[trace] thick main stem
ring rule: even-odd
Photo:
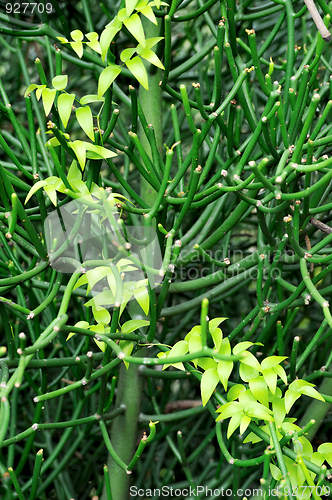
[[[155,132],[157,146],[160,152],[163,144],[162,135],[162,93],[159,83],[161,79],[161,73],[159,69],[152,74],[149,74],[149,90],[145,90],[141,85],[139,93],[139,101],[148,124],[152,124]],[[156,198],[157,193],[145,179],[141,177],[141,198],[151,207]],[[159,23],[157,27],[150,22],[143,19],[142,20],[145,32],[147,38],[158,37],[160,28]],[[151,149],[141,123],[139,129],[141,143],[151,159]],[[150,68],[146,65],[148,72]]]
[[[125,463],[129,464],[135,451],[137,436],[137,425],[140,409],[143,384],[143,379],[138,374],[139,365],[130,364],[128,371],[123,363],[120,369],[116,403],[116,407],[125,406],[125,413],[114,420],[111,431],[111,438],[112,444],[116,452]],[[130,485],[130,475],[126,474],[114,461],[109,455],[108,466],[111,482],[112,500],[125,500],[128,496]],[[139,351],[139,356],[144,356],[145,348]],[[106,493],[104,490],[103,500],[107,500]]]
[[[141,398],[143,387],[143,381],[139,374],[139,365],[130,364],[128,371],[123,364],[120,370],[116,401],[116,407],[125,406],[125,413],[113,421],[110,437],[115,450],[122,460],[127,464],[131,461],[135,452],[137,441],[137,426],[141,403]],[[161,152],[162,142],[162,121],[161,90],[159,84],[161,77],[159,70],[153,74],[149,74],[149,91],[141,87],[139,94],[139,102],[148,124],[152,124],[155,132],[157,147]],[[112,495],[112,500],[124,500],[129,497],[130,481],[130,476],[117,466],[113,459],[109,455],[108,464]],[[150,207],[158,194],[143,177],[141,177],[141,197]],[[155,26],[143,19],[144,30],[147,38],[159,36],[159,25]],[[137,319],[142,315],[142,311],[136,301],[131,301],[129,309],[130,315]],[[140,140],[146,152],[151,156],[151,149],[142,126],[140,124]],[[146,348],[142,348],[137,355],[146,356]],[[101,500],[107,500],[105,488]]]

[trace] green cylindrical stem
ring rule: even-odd
[[[137,436],[137,425],[140,409],[143,380],[139,375],[139,365],[130,365],[128,369],[121,363],[116,402],[116,408],[125,407],[125,413],[113,421],[111,436],[114,449],[123,462],[129,464],[134,454]],[[121,500],[126,498],[130,483],[130,476],[122,469],[118,465],[110,455],[108,462],[111,483],[111,487],[113,500]],[[107,498],[104,491],[103,500]],[[140,351],[140,355],[144,354]]]

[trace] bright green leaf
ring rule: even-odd
[[[318,391],[311,387],[303,387],[301,391],[301,393],[315,399],[325,402],[324,398],[320,395]]]
[[[67,178],[69,182],[79,180],[81,180],[82,176],[82,174],[79,169],[77,165],[77,161],[73,160],[70,167],[68,171]]]
[[[268,368],[263,370],[262,374],[272,394],[275,394],[276,387],[277,381],[277,375],[274,369],[272,368]]]
[[[323,455],[325,459],[329,464],[330,467],[332,467],[332,443],[326,442],[325,442],[318,447],[318,452]]]
[[[104,102],[105,98],[104,97],[98,98],[98,95],[91,94],[83,96],[80,100],[80,104],[83,106],[92,102]]]
[[[245,386],[241,384],[234,384],[229,390],[227,394],[227,401],[233,401],[238,398],[238,397],[241,392],[245,392],[246,390]]]
[[[45,147],[48,147],[52,145],[54,147],[56,147],[60,145],[60,143],[56,137],[51,137],[53,138],[49,139],[45,145]]]
[[[89,106],[85,106],[76,109],[76,116],[79,123],[82,128],[89,138],[93,141],[94,141],[95,137],[94,138],[93,122],[93,118],[91,110]]]
[[[188,343],[189,342],[191,335],[197,335],[195,334],[201,335],[201,325],[196,325],[191,329],[185,337],[185,339]]]
[[[301,379],[297,379],[290,384],[289,389],[296,392],[300,392],[304,387],[314,387],[314,384],[311,383]]]
[[[36,96],[36,97],[39,102],[41,95],[42,97],[42,94],[44,90],[45,88],[46,90],[46,85],[37,85]]]
[[[89,191],[85,182],[80,179],[76,179],[72,184],[72,189],[73,187],[74,192],[80,193],[83,196],[87,196],[91,201],[91,199],[89,196]]]
[[[128,17],[131,15],[135,8],[138,1],[139,0],[126,0],[125,3],[126,9],[126,13]]]
[[[29,200],[34,194],[36,192],[41,188],[46,185],[47,185],[48,181],[46,180],[40,180],[35,183],[29,191],[26,197],[24,204],[26,204]]]
[[[223,386],[225,391],[227,391],[228,380],[233,368],[233,362],[231,361],[219,361],[217,371],[218,369],[218,374],[220,381],[221,382]]]
[[[185,370],[184,366],[182,362],[178,362],[176,363],[164,364],[162,369],[164,370],[170,366],[172,366],[180,370],[185,371]],[[170,351],[166,352],[162,352],[157,354],[157,357],[160,358],[168,358],[168,356]]]
[[[234,415],[233,415],[229,423],[227,433],[227,438],[229,439],[234,432],[241,424],[242,419],[244,415],[242,414],[244,413],[240,412]]]
[[[268,402],[268,390],[267,385],[263,377],[261,376],[254,378],[249,380],[249,386],[251,391],[257,400],[264,405],[268,407],[269,403]]]
[[[120,341],[119,345],[126,356],[130,356],[132,352],[134,346],[134,342],[130,341],[126,341],[122,340],[124,341]],[[124,363],[127,369],[129,368],[129,364],[128,362],[124,360]]]
[[[219,407],[216,411],[221,414],[220,415],[217,420],[223,420],[231,417],[237,413],[243,413],[242,405],[238,402],[229,402]]]
[[[42,92],[42,99],[45,115],[48,116],[50,112],[53,105],[56,94],[56,90],[55,89],[51,89],[45,88]]]
[[[231,354],[231,349],[230,342],[228,338],[223,338],[222,341],[218,351],[220,355],[221,354],[226,356],[230,356]]]
[[[146,6],[146,7],[139,10],[139,12],[152,22],[153,24],[157,25],[157,21],[153,11],[151,7],[150,6]]]
[[[120,313],[120,317],[126,306],[128,302],[131,298],[132,296],[132,292],[129,291],[124,288],[123,291],[121,303]]]
[[[116,296],[116,292],[117,288],[116,280],[113,273],[112,268],[109,268],[110,273],[107,273],[107,278],[108,284],[114,296]]]
[[[79,287],[87,284],[88,282],[88,280],[86,274],[83,274],[77,281],[73,289],[74,290]]]
[[[301,487],[305,482],[305,476],[300,466],[290,458],[283,455],[283,459],[284,459],[287,471],[292,485],[297,487]],[[303,493],[299,494],[295,495],[298,500],[309,500],[311,497],[310,490],[309,492],[307,488]]]
[[[243,363],[240,363],[239,372],[239,374],[242,380],[248,383],[251,378],[255,378],[259,376],[259,372],[253,368]]]
[[[283,477],[283,476],[279,468],[272,463],[270,463],[270,469],[272,477],[277,481],[281,481]]]
[[[262,441],[262,439],[260,438],[255,434],[251,432],[250,432],[247,437],[243,440],[243,443],[250,443],[254,444]]]
[[[274,420],[272,416],[272,411],[267,408],[264,406],[258,403],[248,403],[246,406],[245,410],[247,415],[253,418],[264,419],[262,420],[272,421]]]
[[[117,154],[104,147],[89,143],[85,142],[85,147],[87,151],[92,152],[97,155],[98,155],[98,158],[104,158],[104,159],[117,156]]]
[[[24,97],[28,97],[26,96],[32,93],[31,92],[35,90],[37,87],[37,85],[35,84],[31,84],[27,89],[24,95]]]
[[[319,468],[322,465],[325,459],[323,455],[321,453],[315,452],[314,452],[311,457],[311,462],[318,466]],[[331,459],[332,461],[332,456]],[[331,467],[331,464],[330,465]]]
[[[191,353],[196,352],[202,350],[202,345],[201,336],[197,334],[198,335],[193,335],[190,337],[189,344],[189,352]]]
[[[80,58],[82,57],[83,53],[83,46],[82,42],[78,41],[74,41],[76,42],[70,42],[70,44],[72,48],[78,56]]]
[[[97,306],[111,305],[114,304],[115,298],[111,290],[104,290],[98,294],[92,299],[90,299],[86,304],[85,302],[85,306],[89,306],[94,304]]]
[[[102,53],[101,47],[99,42],[97,41],[92,41],[90,42],[86,42],[86,45],[90,47],[91,49],[100,54]]]
[[[204,406],[206,405],[215,389],[219,381],[217,370],[213,369],[208,369],[203,373],[201,381],[201,393],[203,405]]]
[[[167,352],[159,352],[157,355],[158,358],[161,359],[165,359],[169,356],[166,355],[170,352],[169,351]],[[162,369],[164,370],[165,369],[165,365],[164,364]],[[171,365],[166,365],[169,366]]]
[[[217,362],[213,359],[206,357],[202,358],[198,358],[197,361],[197,365],[203,369],[204,370],[212,369],[217,370]]]
[[[149,309],[149,294],[145,286],[136,289],[136,287],[133,291],[134,296],[140,306],[143,310],[146,315],[148,315]]]
[[[245,341],[247,342],[241,342],[234,346],[233,350],[233,354],[236,355],[246,350],[253,345],[253,343],[249,341]]]
[[[127,61],[126,64],[128,68],[141,85],[147,90],[149,90],[148,83],[148,78],[146,70],[144,65],[140,57],[137,56],[132,59]]]
[[[96,324],[98,325],[94,325],[90,326],[90,330],[96,333],[100,334],[104,334],[105,330],[105,326],[101,324]]]
[[[288,384],[287,380],[287,376],[285,371],[283,367],[279,365],[275,365],[273,369],[277,374],[283,381],[286,385]]]
[[[264,345],[259,342],[255,343],[249,341],[245,341],[237,344],[233,349],[233,354],[236,355],[246,350],[253,345]]]
[[[224,338],[223,340],[222,338],[221,344],[218,350],[219,354],[227,356],[230,356],[231,354],[231,348],[230,343],[228,338]]]
[[[106,91],[121,72],[121,67],[114,64],[112,64],[103,70],[99,77],[98,86],[98,98],[101,98]]]
[[[177,357],[182,356],[188,353],[188,344],[186,341],[182,340],[182,341],[177,342],[172,348],[169,353],[168,358],[169,359],[172,357]]]
[[[94,325],[90,327],[90,330],[98,334],[104,334],[105,332],[105,328],[104,324],[100,323],[101,324]],[[107,344],[104,341],[100,341],[95,338],[94,339],[94,340],[98,347],[104,352],[105,352]]]
[[[147,49],[144,49],[140,54],[141,57],[145,59],[152,64],[157,67],[161,69],[165,69],[164,66],[157,55],[151,50]]]
[[[249,388],[245,391],[241,391],[239,394],[238,398],[243,407],[247,407],[247,405],[251,403],[258,404],[255,397],[254,396]]]
[[[90,32],[85,35],[88,40],[90,41],[94,41],[98,40],[99,36],[97,32]]]
[[[54,206],[58,205],[57,204],[57,200],[56,189],[54,185],[45,185],[44,188],[45,191],[49,197]]]
[[[67,87],[68,81],[68,76],[66,75],[58,75],[52,79],[52,84],[55,89],[61,91],[59,90],[63,90]]]
[[[120,22],[120,27],[111,23],[102,31],[100,39],[101,54],[102,60],[105,61],[106,59],[107,52],[109,48],[110,44],[117,33],[120,31],[122,25]]]
[[[73,149],[81,167],[83,171],[84,170],[86,158],[86,150],[84,142],[77,140],[73,142],[69,142],[68,145]]]
[[[75,98],[75,94],[71,94],[63,93],[58,97],[57,104],[59,113],[61,121],[62,121],[64,128],[66,128],[69,120]]]
[[[286,413],[288,413],[295,402],[295,401],[301,397],[301,395],[299,392],[295,392],[291,390],[287,390],[285,394],[285,405]]]
[[[105,26],[105,28],[115,28],[120,30],[122,26],[122,22],[119,19],[119,15],[117,15],[112,21]],[[125,12],[125,9],[121,9],[124,10]]]
[[[89,324],[90,323],[83,321],[81,321],[79,322],[74,325],[75,327],[84,328],[88,328]],[[70,332],[67,337],[66,340],[67,341],[76,334],[74,333],[76,332]],[[87,326],[84,325],[86,324]]]
[[[283,398],[274,397],[272,400],[272,407],[275,419],[276,424],[277,426],[282,424],[286,415],[285,402]]]
[[[87,292],[90,292],[93,287],[94,287],[96,283],[103,279],[110,272],[110,268],[107,266],[98,266],[86,272],[85,276],[86,276],[88,283],[88,287]]]
[[[110,323],[111,319],[111,317],[108,311],[104,308],[100,307],[96,308],[97,307],[92,307],[93,315],[97,323],[102,323],[100,324],[106,325]]]
[[[78,321],[74,326],[78,328],[89,329],[90,324],[86,321]],[[67,337],[66,340],[69,340],[71,337],[75,335],[75,333],[74,332],[70,332]]]
[[[122,10],[121,8],[117,15],[117,20],[122,23],[123,23],[124,20],[128,18],[127,11],[126,13],[126,8],[122,8]]]
[[[240,360],[240,362],[251,367],[252,368],[258,371],[261,371],[261,368],[259,363],[255,356],[250,352],[248,351],[246,351],[243,356]]]
[[[90,41],[86,43],[86,44],[95,51],[100,54],[102,52],[100,44],[98,40],[99,36],[98,33],[94,32],[90,32],[85,35],[88,40]],[[82,103],[81,101],[81,104],[85,104],[87,103]]]
[[[278,365],[288,357],[286,356],[270,356],[266,358],[261,362],[261,366],[263,370],[265,369],[272,368]]]
[[[222,342],[222,332],[220,328],[215,328],[211,331],[210,331],[215,347],[215,349],[219,352]]]
[[[241,421],[240,428],[240,434],[243,435],[251,421],[251,418],[247,416],[243,416]]]
[[[138,14],[133,14],[128,18],[124,20],[123,19],[123,23],[132,35],[141,45],[145,46],[145,37],[143,28],[141,20]]]
[[[120,272],[124,272],[132,270],[136,270],[137,268],[132,266],[133,262],[129,259],[124,258],[120,259],[116,265],[118,268]]]
[[[125,62],[131,58],[136,52],[136,48],[127,48],[122,51],[120,55],[120,58],[122,62]]]
[[[301,447],[301,453],[303,458],[306,458],[310,460],[313,453],[313,449],[312,445],[308,439],[304,436],[297,437]]]
[[[124,323],[121,328],[122,333],[129,334],[127,333],[131,333],[134,331],[138,329],[149,325],[150,323],[149,321],[145,320],[136,319],[134,320],[130,320]]]
[[[166,353],[165,354],[165,355],[170,362],[169,364],[165,365],[164,365],[163,369],[165,369],[169,366],[173,366],[178,369],[185,371],[185,369],[182,362],[172,363],[170,359],[176,357],[185,355],[188,351],[188,343],[184,341],[180,341],[175,344],[171,350]],[[158,357],[162,357],[160,356],[158,355]]]
[[[78,41],[82,41],[84,36],[83,33],[79,30],[75,30],[70,33],[70,34],[72,38],[75,42]]]
[[[223,322],[228,318],[220,317],[216,317],[218,318],[214,318],[209,321],[208,326],[210,333],[211,333],[218,328],[221,323]],[[150,39],[148,40],[152,40],[154,39]]]
[[[94,340],[96,344],[102,352],[105,352],[106,348],[106,343],[102,341],[100,341],[95,338],[94,339]]]
[[[146,39],[145,42],[145,47],[141,47],[143,48],[150,49],[162,40],[165,38],[163,37],[151,37],[153,38]],[[220,322],[221,322],[229,318],[216,318],[211,320],[212,322],[216,320],[221,320],[218,324],[219,326]]]

